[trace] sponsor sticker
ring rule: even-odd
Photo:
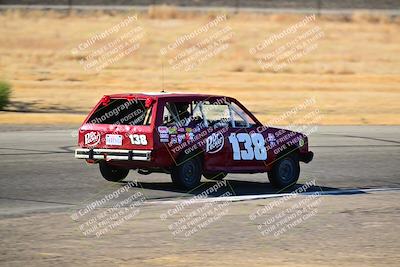
[[[185,138],[188,142],[189,139],[190,141],[194,139],[194,134],[190,132],[191,133],[187,132],[189,133],[186,133]]]
[[[178,142],[180,145],[185,139],[185,134],[180,134],[177,136]]]
[[[169,134],[177,134],[177,127],[175,126],[171,127],[169,129]]]
[[[177,136],[176,135],[172,135],[170,136],[171,144],[177,144],[178,142]]]
[[[158,132],[161,134],[168,134],[169,132],[168,127],[164,126],[159,126],[158,128]]]
[[[106,145],[116,145],[121,146],[122,144],[122,139],[123,139],[122,135],[111,134],[107,134],[106,137]]]
[[[160,133],[160,138],[163,139],[169,139],[169,134],[167,133]]]
[[[223,133],[214,133],[207,137],[206,144],[206,152],[211,154],[219,152],[223,147],[224,145],[224,136],[221,134]]]
[[[195,133],[199,133],[201,131],[201,127],[197,125],[193,130],[192,128],[192,132]]]
[[[100,141],[100,137],[101,137],[99,132],[97,132],[91,131],[93,132],[86,133],[85,136],[85,144],[90,146],[94,146],[98,144]]]

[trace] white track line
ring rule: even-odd
[[[148,201],[144,202],[147,204],[177,204],[190,201],[193,203],[223,202],[229,201],[231,202],[251,200],[264,199],[273,198],[277,198],[291,195],[291,193],[282,193],[280,194],[273,194],[251,195],[236,196],[218,197],[212,197],[197,199],[188,198],[176,200],[170,200]],[[371,188],[369,189],[346,189],[327,191],[317,191],[301,193],[298,193],[298,195],[312,195],[317,193],[320,195],[329,195],[350,194],[363,193],[380,192],[395,191],[399,191],[400,188]]]

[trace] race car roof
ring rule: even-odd
[[[165,98],[178,98],[176,97],[193,98],[202,97],[207,98],[224,97],[226,96],[216,95],[205,94],[193,93],[163,92],[146,92],[144,93],[126,93],[109,95],[109,97],[114,98],[138,97],[144,97]]]

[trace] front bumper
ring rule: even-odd
[[[300,155],[300,161],[306,163],[310,163],[308,162],[312,161],[314,154],[313,152],[309,151],[310,152],[302,153]]]
[[[142,161],[151,161],[151,150],[131,150],[109,149],[98,149],[80,148],[75,150],[75,158],[80,159],[86,159],[95,160],[93,159],[102,160],[124,160],[129,161],[133,160]]]

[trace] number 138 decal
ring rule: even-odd
[[[147,145],[148,142],[147,141],[146,135],[138,134],[132,134],[130,135],[129,136],[129,137],[131,141],[132,144],[137,145]]]
[[[233,160],[254,160],[252,159],[260,160],[267,160],[267,151],[265,145],[265,141],[261,133],[256,133],[251,134],[245,133],[240,133],[236,134],[232,132],[229,137],[229,141],[232,145],[233,153]],[[245,149],[241,149],[239,143],[243,143]]]

